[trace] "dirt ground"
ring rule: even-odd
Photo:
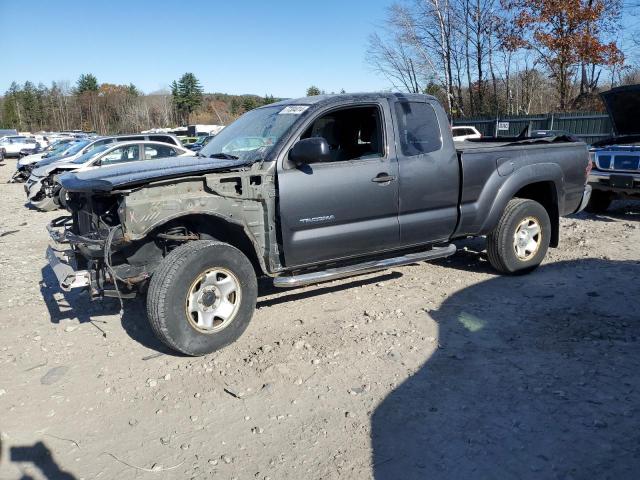
[[[617,202],[606,216],[582,214],[562,220],[560,248],[551,251],[541,269],[522,277],[495,276],[481,251],[483,240],[461,242],[455,257],[301,289],[275,292],[264,286],[252,324],[240,340],[219,352],[200,358],[179,357],[161,346],[147,327],[142,301],[128,302],[121,318],[117,301],[90,302],[83,293],[62,294],[45,259],[46,223],[59,213],[41,213],[25,208],[23,185],[6,183],[16,163],[9,159],[0,169],[0,426],[2,444],[1,479],[144,479],[148,478],[295,479],[461,479],[465,478],[630,479],[640,476],[640,203]]]

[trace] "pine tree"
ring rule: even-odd
[[[256,108],[257,106],[256,102],[254,98],[249,96],[247,96],[243,98],[242,105],[244,111],[246,112]]]
[[[309,96],[316,96],[321,94],[321,92],[319,88],[313,85],[308,88],[306,93],[308,97]]]
[[[94,75],[89,73],[90,74],[82,74],[79,78],[76,85],[75,93],[79,95],[86,92],[97,92],[99,87],[97,79]]]
[[[203,103],[203,88],[193,73],[186,73],[176,82],[172,82],[171,87],[172,96],[177,109],[178,115],[182,122],[188,122],[190,114],[198,108]]]

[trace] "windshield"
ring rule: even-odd
[[[59,154],[71,148],[72,145],[68,144],[58,144],[60,145],[56,145],[48,151],[48,156],[54,156]]]
[[[200,152],[201,156],[222,156],[254,161],[261,160],[267,155],[274,145],[308,107],[304,106],[292,106],[277,106],[255,109],[246,113],[230,125],[224,128],[219,134],[212,138]]]
[[[90,142],[86,141],[81,141],[76,143],[64,153],[68,156],[73,155],[77,153],[85,147]]]
[[[108,145],[102,145],[92,149],[80,156],[74,159],[71,163],[80,165],[85,163],[99,154],[111,147],[112,146]]]

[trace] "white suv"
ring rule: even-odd
[[[462,141],[472,139],[480,139],[481,135],[479,131],[474,127],[470,126],[453,126],[451,129],[454,142],[455,141]]]
[[[22,135],[8,135],[10,136],[5,136],[0,139],[0,157],[18,157],[22,149],[27,148],[33,148],[38,143],[35,138]]]

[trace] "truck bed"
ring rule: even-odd
[[[500,202],[502,196],[513,197],[517,191],[512,191],[511,185],[517,185],[520,177],[525,176],[534,178],[542,171],[548,172],[547,176],[556,180],[540,187],[552,189],[558,201],[559,216],[566,215],[574,212],[579,206],[583,195],[588,156],[586,143],[572,142],[562,137],[550,137],[543,139],[485,139],[478,141],[466,141],[456,145],[461,175],[460,205],[459,210],[460,219],[454,237],[487,234],[495,220],[489,212],[496,211],[492,207],[495,202]]]

